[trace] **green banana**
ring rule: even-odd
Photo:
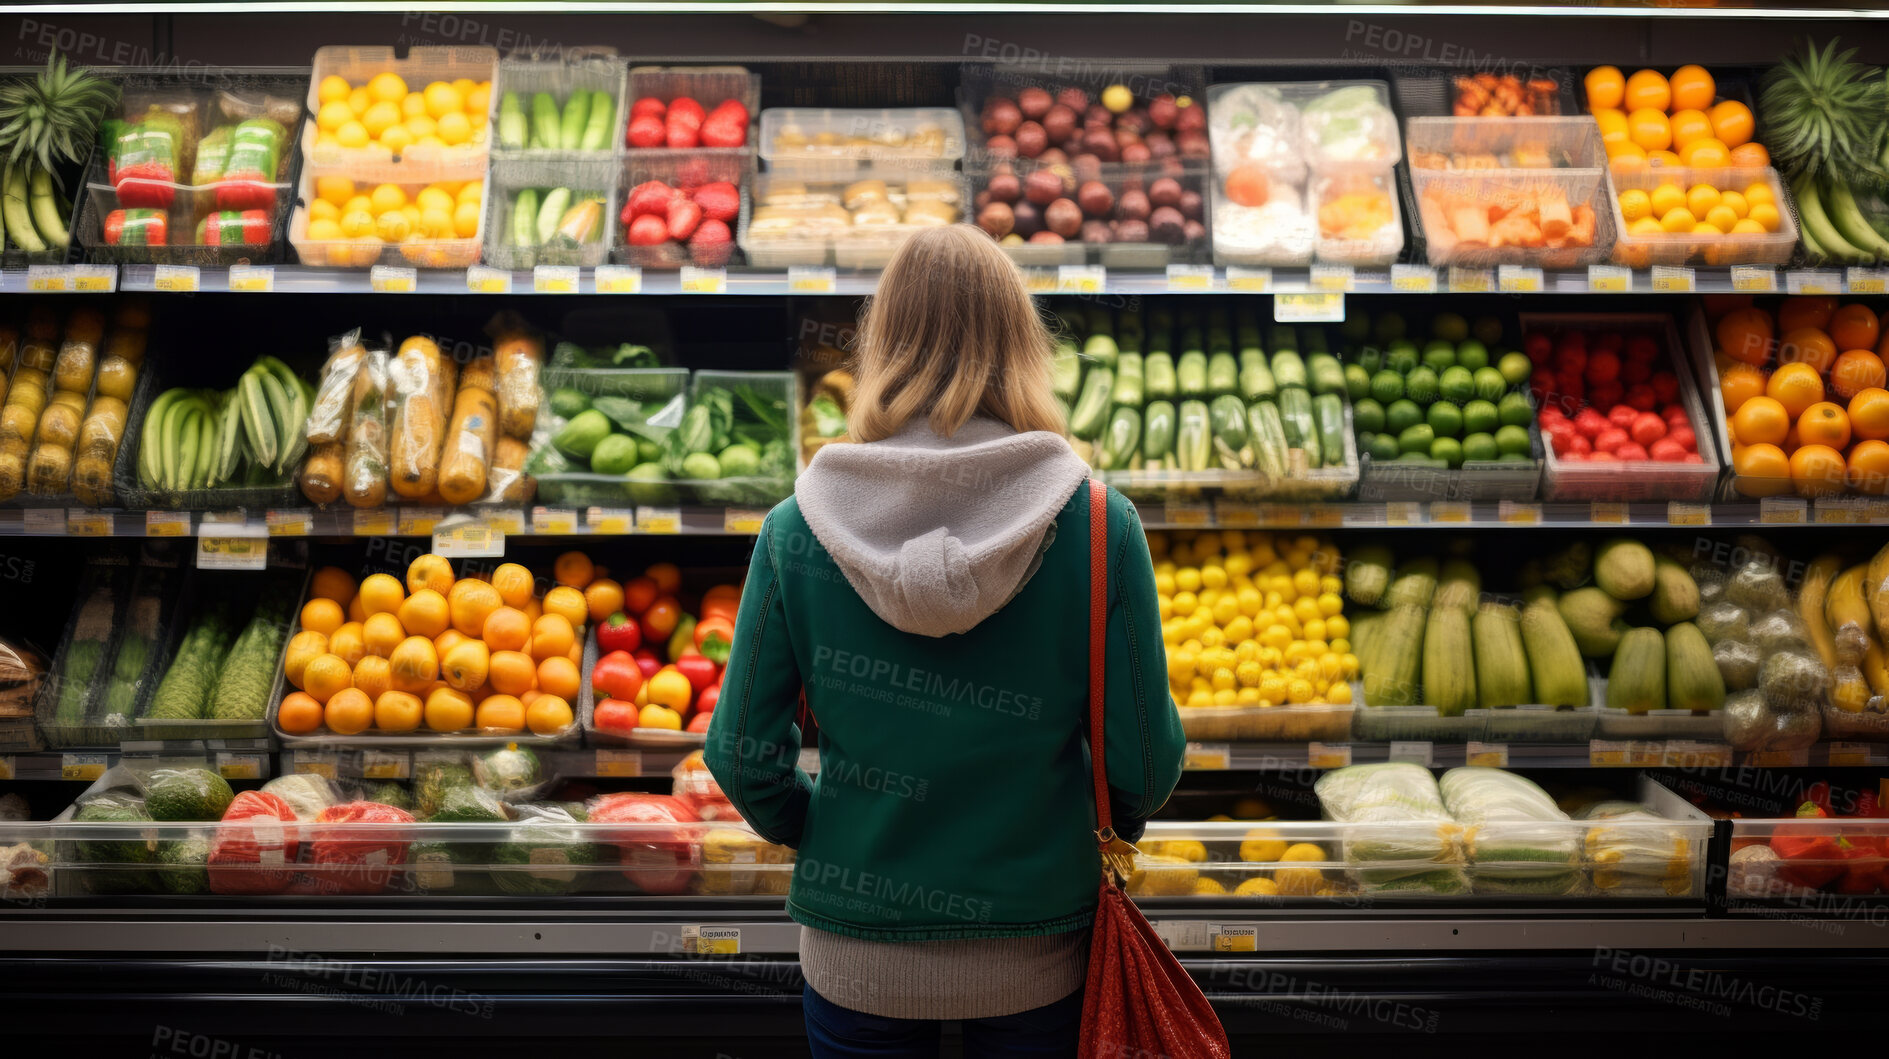
[[[161,437],[164,418],[170,408],[182,395],[183,391],[174,389],[160,394],[146,411],[141,433],[138,461],[138,473],[141,484],[148,488],[157,488],[161,474]]]
[[[268,405],[269,418],[266,423],[259,423],[259,429],[267,432],[268,449],[265,453],[257,453],[263,465],[273,468],[279,460],[283,443],[282,420],[289,407],[289,398],[279,379],[265,368],[252,368],[260,378],[260,385]]]
[[[1803,230],[1811,233],[1821,250],[1830,258],[1845,263],[1859,263],[1869,260],[1869,255],[1863,250],[1849,243],[1837,230],[1824,211],[1816,182],[1808,178],[1800,178],[1792,188],[1797,200]]]
[[[217,406],[206,400],[206,409],[199,422],[198,450],[192,476],[191,489],[203,489],[210,485],[216,458],[216,437],[218,422]]]
[[[1848,184],[1839,180],[1834,180],[1821,187],[1821,201],[1827,217],[1844,239],[1868,255],[1879,260],[1889,256],[1889,241],[1877,234],[1864,217]]]
[[[167,413],[161,436],[161,449],[162,470],[160,481],[162,488],[168,491],[179,489],[181,444],[188,418],[195,404],[194,394],[187,393],[170,407]]]
[[[273,465],[277,438],[269,407],[269,400],[265,391],[263,379],[268,373],[253,368],[240,376],[239,387],[243,408],[242,416],[246,439],[251,453],[262,465]]]
[[[304,428],[309,409],[309,397],[302,381],[290,367],[276,357],[264,355],[256,362],[272,373],[279,381],[287,399],[286,407],[274,409],[279,441],[278,457],[273,466],[277,474],[283,474],[299,460],[307,447]]]
[[[241,402],[235,389],[223,393],[223,404],[219,417],[217,441],[217,454],[210,485],[215,486],[232,479],[240,466],[243,453],[242,441]]]
[[[186,412],[180,426],[180,435],[177,447],[177,471],[170,487],[174,490],[189,488],[200,440],[200,425],[204,414],[199,403],[193,401]]]

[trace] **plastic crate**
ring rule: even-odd
[[[1798,239],[1798,227],[1792,198],[1775,169],[1734,167],[1706,169],[1642,168],[1607,172],[1607,193],[1616,236],[1613,258],[1617,263],[1637,268],[1656,266],[1765,264],[1780,265],[1790,261]],[[1684,190],[1703,182],[1715,187],[1741,189],[1758,182],[1770,187],[1779,215],[1779,230],[1762,234],[1695,235],[1691,233],[1631,234],[1619,204],[1619,193],[1633,188],[1650,192],[1665,183],[1672,183]]]
[[[670,151],[630,151],[622,165],[622,176],[617,201],[628,207],[634,189],[645,182],[658,181],[673,187],[694,187],[713,182],[733,183],[739,189],[740,205],[736,220],[727,222],[730,238],[728,245],[701,255],[688,244],[671,240],[657,245],[633,245],[627,242],[628,226],[620,216],[612,217],[611,259],[616,263],[656,269],[678,269],[685,266],[720,267],[739,262],[737,237],[747,226],[751,210],[752,155],[714,148]]]
[[[338,75],[359,87],[381,72],[397,73],[413,92],[432,82],[466,79],[476,82],[495,82],[498,63],[497,49],[481,46],[410,47],[406,58],[396,58],[396,49],[384,46],[328,45],[316,50],[307,89],[307,109],[311,115],[320,111],[319,86],[326,77]],[[373,183],[421,184],[445,180],[475,180],[486,176],[490,142],[471,143],[454,147],[411,147],[394,159],[368,148],[317,147],[313,134],[303,137],[304,172],[315,175],[338,175]]]
[[[1784,916],[1808,929],[1845,930],[1839,923],[1879,922],[1888,903],[1868,885],[1844,887],[1852,868],[1879,872],[1883,861],[1879,854],[1860,859],[1847,855],[1835,842],[1840,835],[1848,846],[1878,851],[1889,838],[1889,820],[1874,818],[1732,817],[1721,822],[1730,856],[1723,877],[1723,894],[1728,910],[1772,917]],[[1772,855],[1746,858],[1739,855],[1747,847],[1761,847]],[[1805,851],[1789,858],[1776,854],[1774,845]]]
[[[1208,171],[1203,162],[1169,159],[1143,166],[1101,165],[1080,173],[1069,167],[1022,160],[977,168],[968,181],[974,193],[983,193],[1006,167],[1025,190],[1033,173],[1052,170],[1062,177],[1063,189],[1059,197],[1081,204],[1080,188],[1094,180],[1109,190],[1110,209],[1094,214],[1083,211],[1083,222],[1103,221],[1115,228],[1109,241],[1088,241],[1079,233],[1059,243],[1028,242],[1003,248],[1021,266],[1038,267],[1090,263],[1118,269],[1162,269],[1171,263],[1204,262],[1209,259],[1211,230],[1208,209]],[[1151,201],[1158,194],[1164,204],[1180,212],[1183,225],[1178,242],[1158,240],[1150,229],[1144,238],[1123,240],[1119,227],[1139,218],[1145,230],[1159,207]],[[1121,202],[1125,194],[1137,190],[1150,200],[1147,218],[1124,217]],[[1048,206],[1035,206],[1038,217],[1031,231],[1048,230],[1042,216]],[[1197,235],[1185,235],[1189,223],[1200,226]],[[1026,200],[1021,194],[1012,209]],[[1161,186],[1170,180],[1177,188]]]
[[[1531,421],[1528,427],[1531,444],[1531,458],[1526,461],[1466,461],[1458,468],[1433,466],[1426,463],[1376,460],[1367,452],[1361,454],[1358,499],[1370,501],[1499,500],[1533,500],[1540,488],[1544,447],[1537,424]]]
[[[586,156],[559,164],[559,180],[554,184],[510,183],[493,179],[495,200],[486,207],[484,263],[503,270],[520,270],[542,265],[593,267],[605,262],[610,252],[613,231],[622,227],[619,217],[619,163],[611,158],[596,159]],[[541,204],[545,193],[559,187],[571,190],[573,203],[581,198],[597,197],[602,199],[602,214],[597,238],[574,245],[518,245],[513,239],[516,199],[524,188],[537,188]],[[550,166],[539,166],[541,173]]]
[[[1389,76],[1398,110],[1406,117],[1469,117],[1473,115],[1454,115],[1461,89],[1458,82],[1476,77],[1483,72],[1471,69],[1449,70],[1409,70],[1393,68]],[[1546,94],[1551,109],[1537,111],[1532,117],[1578,116],[1583,114],[1575,87],[1577,80],[1571,69],[1564,67],[1531,67],[1521,79],[1525,82],[1537,80],[1552,82],[1553,90]],[[1497,69],[1496,76],[1509,71]],[[1516,120],[1511,116],[1502,120]]]
[[[117,718],[114,724],[101,716],[104,693],[124,621],[126,604],[132,590],[136,569],[123,555],[105,555],[88,562],[74,596],[75,602],[36,698],[34,713],[41,736],[49,747],[114,747],[132,731],[129,717]],[[97,656],[89,673],[79,675],[78,687],[64,678],[68,667],[80,663],[74,656],[79,642],[97,643]],[[59,718],[61,699],[78,704],[78,720]],[[82,619],[89,629],[99,629],[99,638],[78,639]]]
[[[762,268],[779,268],[833,264],[843,268],[882,269],[905,238],[927,226],[969,220],[970,195],[962,178],[955,173],[913,174],[897,169],[883,171],[868,167],[858,171],[858,180],[849,183],[801,181],[770,172],[756,175],[754,189],[755,208],[736,240],[749,263]],[[921,190],[928,200],[948,206],[950,218],[911,224],[903,220],[911,188],[922,181],[929,186]],[[870,203],[886,208],[895,221],[856,223],[859,214],[846,208],[849,197],[875,184],[884,189],[880,194],[867,196]],[[780,220],[801,226],[781,234],[755,233],[755,225]]]
[[[1503,708],[1466,710],[1465,716],[1480,715],[1484,726],[1482,739],[1493,743],[1585,743],[1591,739],[1599,716],[1595,707],[1570,709],[1536,704]]]
[[[1593,463],[1558,459],[1551,445],[1544,445],[1543,498],[1553,500],[1637,501],[1642,500],[1708,500],[1713,494],[1720,471],[1719,457],[1710,441],[1710,425],[1671,316],[1654,313],[1522,314],[1519,319],[1522,331],[1574,329],[1591,330],[1612,329],[1652,335],[1664,344],[1664,366],[1672,368],[1679,382],[1679,398],[1697,438],[1701,463],[1640,462]]]
[[[623,147],[625,153],[643,159],[678,157],[700,152],[739,158],[752,162],[759,139],[761,108],[761,76],[741,66],[636,66],[629,69],[625,105],[620,114],[619,144],[627,144],[628,109],[639,99],[656,98],[668,103],[679,97],[689,97],[701,104],[705,112],[712,112],[721,102],[731,99],[739,101],[748,112],[747,142],[740,147],[715,148]]]
[[[516,188],[569,186],[571,182],[590,183],[585,177],[572,177],[573,167],[620,158],[629,105],[627,90],[627,61],[614,55],[583,54],[561,61],[509,57],[499,62],[491,96],[488,128],[494,130],[490,168],[494,183],[507,190]],[[563,105],[576,90],[607,93],[614,102],[613,128],[600,151],[583,151],[572,149],[504,148],[495,141],[504,94],[515,92],[526,114],[530,114],[532,97],[539,92],[549,93]],[[606,187],[607,177],[595,186]]]
[[[1606,261],[1613,241],[1613,209],[1601,200],[1605,185],[1605,159],[1596,125],[1588,118],[1414,118],[1408,120],[1406,141],[1411,159],[1409,174],[1416,215],[1411,218],[1412,229],[1422,238],[1426,259],[1432,266],[1492,267],[1511,263],[1563,270]],[[1421,235],[1433,218],[1421,207],[1428,192],[1465,197],[1482,203],[1529,195],[1541,186],[1559,189],[1571,207],[1586,206],[1594,212],[1594,236],[1590,246],[1557,248],[1440,246],[1437,241]],[[1424,163],[1462,155],[1492,156],[1507,163],[1497,168],[1445,169]]]
[[[675,426],[686,408],[689,374],[685,368],[632,369],[569,369],[546,366],[541,372],[541,383],[548,399],[540,414],[538,438],[534,439],[534,454],[563,428],[564,422],[550,412],[549,397],[557,389],[575,389],[591,397],[614,396],[643,402],[674,403],[673,411],[665,406],[662,425]],[[656,504],[675,501],[676,491],[668,480],[656,482],[629,481],[623,474],[603,474],[585,470],[535,473],[539,500],[550,504],[593,505]]]
[[[17,491],[0,502],[0,508],[104,507],[114,504],[113,480],[91,480],[89,466],[84,497],[77,492],[80,460],[85,459],[90,445],[86,424],[97,409],[99,368],[116,353],[133,366],[139,375],[125,401],[127,422],[144,399],[141,387],[150,355],[148,328],[120,326],[118,320],[148,315],[136,303],[106,315],[101,304],[75,306],[71,311],[42,302],[29,315],[28,325],[20,330],[12,386],[42,385],[46,394],[45,406],[34,416],[18,454],[23,463]],[[58,386],[57,365],[66,349],[71,320],[82,313],[103,316],[103,331],[89,352],[91,377],[86,383],[66,470],[54,490],[41,487],[54,485],[53,480],[35,481],[32,456],[39,448],[39,432],[47,412],[55,402],[66,403]],[[44,341],[31,337],[34,325],[51,319],[55,336]],[[131,434],[128,421],[119,435],[117,454],[121,455]],[[30,382],[26,374],[29,365],[46,374]],[[55,462],[44,464],[56,473]]]
[[[596,642],[596,631],[594,627],[587,633],[585,676],[577,705],[579,721],[587,746],[624,746],[656,749],[697,748],[705,745],[707,733],[638,727],[627,732],[599,729],[595,723],[595,709],[598,697],[588,677],[589,670],[602,653]],[[684,793],[678,784],[677,794]]]
[[[1357,708],[1351,733],[1355,739],[1372,742],[1417,741],[1456,743],[1483,739],[1486,731],[1487,717],[1470,715],[1489,711],[1469,711],[1457,716],[1444,715],[1434,706],[1365,706]]]
[[[1083,107],[1073,107],[1072,138],[1079,138],[1094,108],[1103,107],[1101,96],[1113,86],[1128,90],[1130,99],[1119,113],[1140,114],[1149,120],[1144,135],[1159,131],[1145,109],[1159,97],[1166,96],[1200,106],[1206,82],[1204,68],[1196,65],[1174,65],[1145,61],[1099,63],[1091,65],[969,62],[960,66],[957,104],[969,146],[964,154],[967,166],[982,169],[1011,158],[1008,152],[991,150],[983,124],[983,112],[988,101],[1000,97],[1016,100],[1025,90],[1040,89],[1053,97],[1052,105],[1071,105],[1063,97],[1072,91],[1083,94]],[[1106,176],[1144,174],[1163,159],[1152,157],[1147,162],[1103,161],[1102,170]],[[1060,148],[1071,160],[1083,152],[1064,143],[1049,142],[1046,135],[1046,148]],[[1181,158],[1177,112],[1177,124],[1169,134],[1176,152],[1170,158]],[[1197,165],[1202,158],[1187,159]]]
[[[483,183],[480,229],[473,236],[435,239],[410,238],[400,243],[385,243],[377,236],[318,240],[308,237],[308,203],[313,201],[316,175],[312,170],[304,169],[299,198],[289,227],[289,240],[302,264],[317,267],[367,269],[379,264],[434,269],[460,269],[478,263],[486,229],[492,222],[491,185],[489,179]],[[402,190],[410,200],[426,187],[429,181],[401,184]]]
[[[769,172],[805,180],[849,180],[868,165],[882,170],[903,169],[909,172],[953,171],[967,150],[964,123],[957,111],[947,108],[820,108],[790,107],[762,110],[757,144],[758,156]]]

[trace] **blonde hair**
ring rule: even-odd
[[[933,432],[948,438],[977,413],[996,418],[1018,431],[1065,432],[1064,415],[1053,393],[1050,369],[1056,343],[1026,288],[1020,270],[984,231],[967,223],[924,229],[910,236],[894,254],[862,316],[855,353],[856,392],[847,422],[850,440],[870,443],[899,433],[914,416],[926,415]]]

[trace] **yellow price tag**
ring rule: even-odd
[[[1514,501],[1501,501],[1498,506],[1498,518],[1501,523],[1516,525],[1536,525],[1542,521],[1542,510],[1540,504]]]
[[[1663,266],[1654,266],[1651,270],[1651,286],[1654,291],[1663,292],[1690,292],[1694,290],[1694,269],[1687,267]]]
[[[191,531],[191,515],[187,512],[150,511],[146,512],[146,535],[150,537],[177,537],[188,536]]]
[[[61,780],[90,782],[99,778],[107,768],[107,758],[105,754],[84,753],[86,754],[68,753],[61,756]]]
[[[1212,950],[1216,952],[1257,952],[1257,928],[1245,927],[1222,926],[1212,935]]]
[[[1100,294],[1106,289],[1106,269],[1102,266],[1080,265],[1064,265],[1058,267],[1056,288],[1059,293],[1088,294]]]
[[[1494,285],[1494,277],[1490,270],[1486,269],[1459,267],[1452,266],[1448,274],[1450,291],[1458,293],[1481,293],[1490,291]]]
[[[1437,289],[1437,277],[1435,268],[1422,265],[1395,264],[1391,268],[1391,284],[1393,290],[1402,293],[1434,293]]]
[[[1509,750],[1507,744],[1467,741],[1465,749],[1465,761],[1466,765],[1504,768],[1509,766]]]
[[[377,265],[370,268],[370,289],[377,293],[413,293],[417,287],[417,270],[404,267]]]
[[[535,293],[549,293],[572,294],[578,293],[580,289],[580,273],[578,268],[574,266],[538,265],[533,270],[533,289]]]
[[[685,265],[681,270],[680,281],[680,288],[683,293],[704,294],[720,294],[726,290],[726,270],[722,268],[701,268]]]
[[[265,293],[273,291],[274,269],[269,266],[249,266],[239,265],[230,267],[227,278],[228,291],[234,292]]]
[[[1611,502],[1595,501],[1590,504],[1590,521],[1597,523],[1612,524],[1627,524],[1630,519],[1630,506],[1623,502]]]
[[[1177,526],[1196,528],[1209,525],[1212,520],[1212,508],[1206,503],[1177,502],[1166,505],[1164,509],[1164,521]]]
[[[307,536],[311,534],[313,522],[312,512],[301,510],[273,511],[266,512],[266,522],[270,536]]]
[[[577,523],[575,511],[568,509],[555,509],[539,506],[532,509],[532,529],[535,534],[546,535],[569,535],[575,533]]]
[[[1847,269],[1846,280],[1848,291],[1852,294],[1881,294],[1889,292],[1889,270],[1861,267],[1852,267]]]
[[[1793,497],[1765,497],[1760,500],[1760,521],[1764,524],[1804,524],[1807,519],[1807,505],[1805,499]]]
[[[62,266],[29,265],[27,277],[28,290],[35,293],[67,292],[71,288],[71,274],[68,267]]]
[[[252,780],[262,778],[262,762],[260,754],[242,754],[227,752],[217,752],[216,759],[218,773],[223,779],[244,780]]]
[[[1249,268],[1229,266],[1226,270],[1227,288],[1231,291],[1242,293],[1268,293],[1272,286],[1272,271],[1268,268]]]
[[[1231,766],[1231,753],[1229,744],[1216,744],[1188,743],[1184,751],[1184,770],[1228,770]]]
[[[640,751],[599,749],[595,753],[595,772],[598,777],[633,778],[642,776],[642,757]]]
[[[468,268],[466,276],[466,287],[469,292],[481,294],[506,294],[512,291],[512,277],[509,272],[488,266],[476,265]]]
[[[735,955],[740,953],[740,929],[735,927],[690,926],[683,929],[684,950],[693,955]]]
[[[653,534],[678,534],[681,530],[681,514],[679,508],[665,507],[639,506],[636,510],[636,527],[639,532]]]
[[[1776,290],[1776,269],[1764,266],[1735,266],[1730,269],[1731,284],[1734,291],[1748,293],[1770,293]]]
[[[631,266],[609,265],[599,265],[594,272],[595,290],[600,294],[636,294],[641,292],[642,277],[640,268]]]
[[[355,510],[353,517],[354,534],[358,536],[388,536],[394,532],[394,518],[391,512],[384,509]]]
[[[836,290],[836,269],[829,267],[792,266],[788,270],[788,286],[791,293],[830,294]]]
[[[1430,521],[1437,523],[1468,523],[1471,518],[1471,508],[1469,502],[1459,501],[1433,501],[1430,505]]]
[[[1539,267],[1503,265],[1498,267],[1498,290],[1507,293],[1537,293],[1543,291],[1545,282],[1543,270]]]
[[[107,293],[117,290],[118,273],[115,266],[89,264],[70,266],[74,290],[83,293]]]
[[[1175,293],[1194,293],[1211,291],[1214,287],[1214,268],[1208,265],[1169,264],[1166,269],[1167,291]]]
[[[153,284],[154,289],[163,292],[195,292],[200,289],[201,273],[197,266],[160,265],[156,266]]]
[[[1711,521],[1711,509],[1709,504],[1679,501],[1671,501],[1668,505],[1667,521],[1669,525],[1682,526],[1698,526],[1709,525]]]
[[[1621,266],[1607,265],[1590,265],[1587,271],[1587,284],[1589,292],[1602,293],[1624,293],[1631,289],[1632,281],[1632,270]]]
[[[1307,276],[1309,285],[1313,291],[1345,293],[1354,288],[1355,271],[1351,266],[1335,265],[1312,265]]]
[[[598,507],[590,507],[586,513],[586,523],[593,534],[622,535],[630,533],[634,525],[634,512],[630,510]]]
[[[759,533],[763,522],[768,512],[760,509],[736,508],[729,508],[724,510],[724,533],[750,535]]]
[[[86,537],[111,537],[114,532],[114,520],[112,514],[80,509],[70,509],[67,514],[66,531],[69,536]]]
[[[1327,770],[1348,767],[1352,762],[1352,747],[1348,744],[1328,744],[1312,742],[1307,744],[1307,754],[1308,766],[1314,769]]]

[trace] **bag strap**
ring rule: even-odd
[[[1099,480],[1092,478],[1088,482],[1090,494],[1090,654],[1089,699],[1090,743],[1099,849],[1107,852],[1115,840],[1106,770],[1106,745],[1104,740],[1107,567],[1107,490]]]

